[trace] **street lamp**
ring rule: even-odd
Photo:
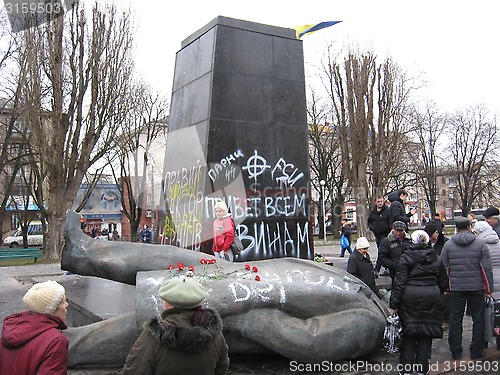
[[[320,182],[321,188],[322,205],[323,221],[324,240],[326,243],[327,238],[326,227],[326,223],[325,204],[325,189],[326,181],[322,179]]]

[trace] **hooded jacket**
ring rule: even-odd
[[[412,245],[400,256],[393,289],[390,300],[390,307],[397,310],[401,319],[404,335],[410,336],[417,335],[438,338],[442,337],[441,314],[441,295],[447,288],[448,279],[445,268],[439,256],[435,250],[425,245]]]
[[[390,227],[392,228],[393,223],[396,221],[401,221],[405,223],[408,227],[410,220],[411,213],[408,214],[405,212],[404,203],[400,197],[399,191],[394,191],[388,195],[388,199],[391,203],[389,207],[390,217]]]
[[[492,265],[489,251],[485,242],[481,239],[476,238],[470,231],[463,231],[454,235],[445,244],[441,253],[441,257],[449,275],[450,291],[485,291],[485,293],[490,293],[494,292],[493,281]]]
[[[0,375],[50,375],[67,374],[68,352],[69,341],[60,331],[67,328],[66,324],[56,316],[49,314],[44,314],[28,311],[24,311],[4,318],[1,338],[0,355]]]
[[[497,234],[493,229],[488,228],[476,237],[485,241],[489,251],[492,264],[492,268],[499,267],[500,269],[500,242],[499,238]]]
[[[213,317],[207,326],[193,326],[190,319],[197,310],[191,309],[189,310],[174,308],[162,312],[162,320],[152,319],[145,323],[145,328],[138,339],[127,357],[125,365],[122,370],[121,375],[143,375],[150,374],[181,375],[194,374],[201,375],[226,374],[229,366],[228,349],[222,331],[222,318],[213,310],[207,309]]]

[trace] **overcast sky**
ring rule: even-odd
[[[327,42],[334,42],[339,49],[345,46],[354,46],[362,51],[371,50],[381,57],[390,57],[413,76],[419,76],[427,82],[427,88],[420,91],[423,98],[435,101],[442,110],[450,111],[478,104],[484,104],[493,112],[500,113],[500,84],[499,61],[500,21],[500,1],[494,0],[424,0],[416,1],[394,0],[288,0],[256,0],[250,1],[228,0],[191,0],[181,1],[147,0],[128,0],[137,13],[137,68],[147,82],[166,93],[170,99],[176,53],[184,39],[219,15],[283,27],[288,27],[325,21],[341,20],[342,23],[304,37],[303,41],[306,69],[318,62],[325,51]]]

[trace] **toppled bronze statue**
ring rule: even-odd
[[[124,364],[126,355],[140,332],[142,322],[160,313],[162,305],[157,290],[166,279],[191,273],[208,289],[207,306],[219,311],[223,319],[224,331],[231,353],[277,353],[296,361],[304,363],[350,359],[369,354],[380,347],[385,326],[385,308],[376,295],[364,284],[341,269],[308,260],[286,258],[240,263],[231,263],[220,260],[213,262],[214,257],[201,253],[172,246],[93,240],[80,230],[80,215],[69,210],[66,228],[66,242],[62,259],[62,268],[79,275],[99,277],[136,285],[136,312],[85,326],[69,329],[67,335],[70,341],[70,367]],[[114,348],[103,353],[102,347]]]

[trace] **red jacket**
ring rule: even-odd
[[[216,219],[213,224],[213,248],[212,248],[214,252],[227,251],[230,247],[234,240],[234,224],[230,215],[220,219]]]
[[[0,375],[48,375],[67,374],[68,354],[69,341],[60,331],[67,328],[66,324],[58,318],[50,314],[44,314],[26,311],[8,316],[4,319],[1,337],[0,354]]]

